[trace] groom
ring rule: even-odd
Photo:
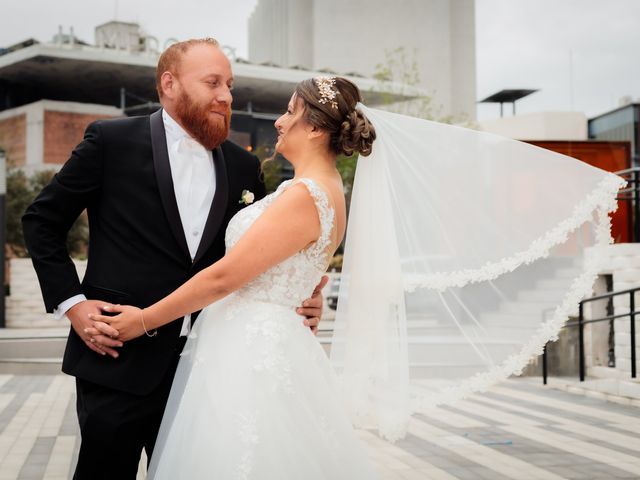
[[[23,218],[25,239],[37,272],[47,311],[68,318],[72,323],[61,370],[76,377],[77,410],[82,440],[74,479],[135,479],[142,448],[151,456],[179,357],[197,312],[162,327],[155,336],[144,336],[125,344],[105,336],[90,336],[84,331],[93,325],[87,316],[110,304],[128,304],[144,307],[154,303],[225,254],[225,229],[232,216],[250,202],[249,190],[258,200],[266,194],[257,158],[226,139],[229,129],[233,78],[230,64],[214,39],[201,39],[175,43],[161,55],[157,69],[156,83],[162,109],[149,116],[93,122],[65,165],[28,208]],[[81,284],[65,246],[66,235],[77,216],[87,208],[90,228],[89,256],[85,278]],[[299,311],[308,326],[316,328],[321,311],[323,281]]]

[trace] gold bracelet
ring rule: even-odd
[[[155,329],[154,328],[153,333],[150,334],[147,330],[144,321],[143,309],[140,310],[141,316],[141,321],[145,334],[149,337],[154,337],[158,334],[157,329]]]

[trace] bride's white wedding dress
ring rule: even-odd
[[[295,310],[311,293],[328,266],[331,237],[335,216],[326,193],[311,179],[283,182],[274,193],[240,211],[229,223],[226,233],[227,250],[233,246],[277,196],[298,181],[305,185],[316,204],[321,224],[321,234],[314,244],[272,268],[233,294],[205,309],[195,324],[182,354],[150,466],[149,477],[155,479],[214,479],[219,480],[242,479],[369,479],[375,477],[373,469],[337,396],[332,368],[322,348]]]

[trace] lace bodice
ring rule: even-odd
[[[295,308],[308,298],[326,270],[330,259],[331,234],[334,227],[335,212],[331,206],[326,192],[311,179],[303,178],[296,180],[289,180],[280,184],[276,191],[238,212],[230,221],[226,231],[225,241],[227,250],[233,247],[242,236],[277,197],[289,187],[301,182],[305,185],[314,201],[318,212],[320,223],[320,234],[318,240],[306,248],[260,275],[237,292],[238,295],[256,300],[287,306]]]

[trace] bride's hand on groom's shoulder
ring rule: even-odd
[[[124,342],[134,339],[141,336],[145,333],[142,321],[142,310],[137,307],[125,305],[112,305],[102,309],[113,316],[94,314],[90,315],[90,319],[94,322],[93,327],[94,331],[99,333]]]

